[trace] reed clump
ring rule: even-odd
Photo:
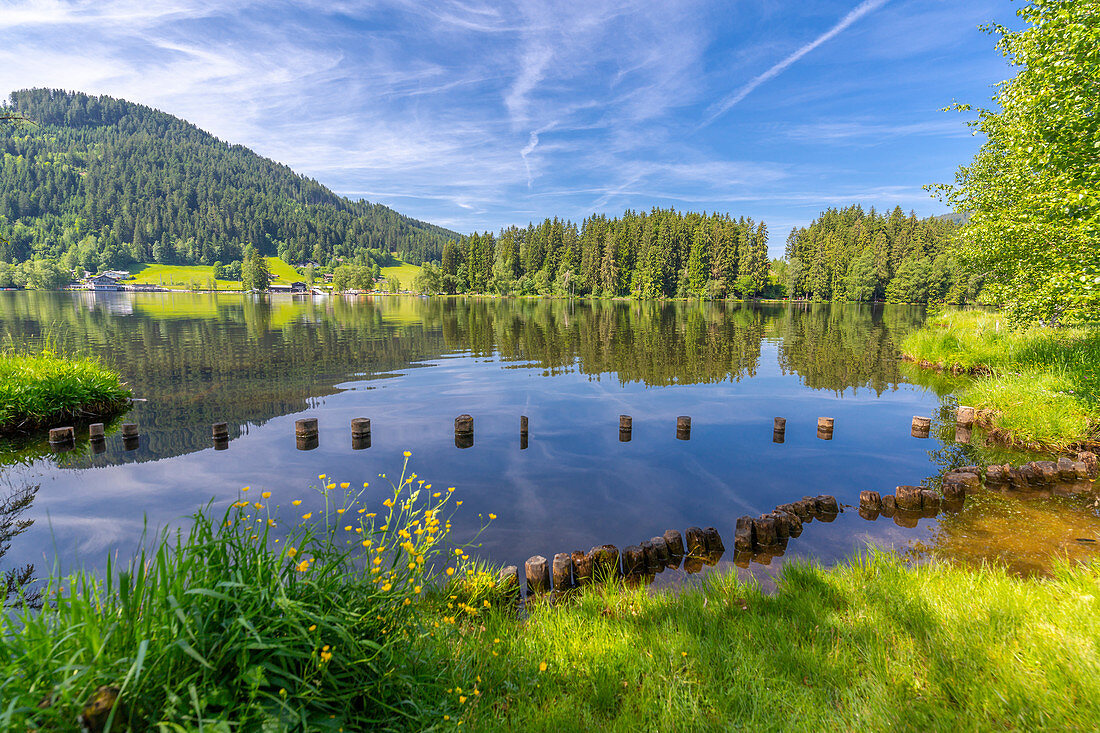
[[[985,426],[1005,442],[1032,449],[1059,450],[1078,443],[1090,444],[1100,440],[1100,328],[1093,326],[1062,328],[1037,325],[1014,328],[1003,313],[976,311],[948,311],[935,316],[901,342],[901,352],[918,362],[926,361],[946,370],[958,367],[975,374],[961,380],[955,391],[960,402],[993,413]]]
[[[66,356],[48,348],[36,352],[9,347],[0,352],[0,434],[35,430],[54,426],[60,422],[86,417],[112,415],[126,408],[132,392],[122,383],[118,374],[106,368],[92,357]]]

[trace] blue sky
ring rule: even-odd
[[[920,187],[948,179],[979,145],[959,114],[939,111],[954,100],[983,104],[1010,70],[977,25],[994,20],[1015,26],[1015,3],[1005,0],[808,0],[508,2],[307,0],[291,3],[224,0],[6,0],[0,14],[0,94],[28,86],[51,86],[124,97],[183,117],[219,136],[287,164],[348,196],[382,202],[404,213],[468,233],[557,216],[579,220],[594,211],[612,214],[655,206],[734,213],[766,220],[776,256],[790,227],[808,224],[821,208],[855,202],[931,215],[947,211]]]

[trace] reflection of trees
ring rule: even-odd
[[[48,336],[60,349],[93,353],[121,372],[143,403],[139,416],[145,443],[129,461],[175,455],[209,447],[209,424],[228,420],[233,431],[308,407],[313,398],[334,393],[341,382],[392,373],[416,362],[458,352],[536,367],[552,374],[573,371],[588,375],[615,374],[619,381],[655,385],[712,383],[756,374],[764,338],[779,338],[779,366],[799,374],[808,387],[837,390],[864,385],[879,392],[900,382],[893,336],[919,323],[920,311],[903,308],[845,307],[646,302],[452,298],[267,299],[236,295],[128,294],[103,298],[44,293],[0,293],[0,328],[18,343]],[[93,458],[71,454],[62,460],[72,466],[120,460],[110,452]]]
[[[815,389],[827,389],[840,392],[848,388],[866,387],[878,394],[902,381],[899,370],[896,341],[909,330],[917,327],[924,318],[921,310],[909,307],[817,304],[789,306],[782,317],[771,319],[769,334],[780,338],[779,363],[785,372],[799,374],[806,386]]]
[[[0,498],[0,561],[7,554],[12,540],[27,530],[34,522],[20,517],[32,504],[39,487],[36,485],[11,491]],[[30,564],[23,567],[6,570],[0,569],[0,604],[5,607],[20,604],[25,601],[32,606],[38,606],[41,601],[40,592],[29,587],[33,580],[34,566]]]

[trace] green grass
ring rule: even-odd
[[[280,499],[246,489],[223,516],[207,509],[177,536],[164,535],[124,566],[51,580],[41,609],[23,607],[0,617],[0,730],[65,730],[103,685],[119,689],[109,730],[673,730],[1094,730],[1100,723],[1100,565],[1060,565],[1049,579],[1013,577],[1003,570],[932,563],[910,567],[894,555],[875,553],[831,569],[795,562],[785,565],[772,594],[719,572],[677,592],[599,583],[519,614],[493,581],[495,572],[443,548],[450,494],[407,477],[407,466],[380,507],[348,484],[329,483],[303,505],[280,500],[291,517],[289,532],[276,542]]]
[[[421,270],[421,266],[403,262],[399,265],[395,266],[381,268],[381,274],[388,280],[395,276],[399,279],[402,291],[411,289],[414,280]]]
[[[440,667],[422,638],[428,633],[415,605],[446,531],[441,513],[452,494],[433,497],[403,474],[386,503],[367,510],[360,491],[329,484],[302,508],[285,501],[292,525],[282,541],[272,533],[279,520],[274,498],[246,488],[224,515],[210,510],[196,514],[190,527],[175,537],[164,534],[122,568],[109,564],[102,574],[81,573],[49,581],[44,608],[23,607],[0,618],[0,730],[71,730],[85,703],[104,685],[119,688],[111,730],[216,731],[245,730],[368,730],[420,727],[411,721],[438,719],[439,696],[430,693]]]
[[[82,417],[111,415],[125,408],[131,393],[121,382],[118,374],[105,368],[92,358],[64,356],[48,349],[32,352],[10,348],[0,353],[0,434],[56,427],[62,422]]]
[[[1100,635],[1100,564],[1062,569],[1052,581],[1024,580],[997,570],[972,571],[940,563],[909,568],[894,556],[876,555],[828,570],[804,564],[786,564],[772,596],[738,582],[733,574],[709,576],[700,588],[654,594],[645,590],[593,589],[563,604],[539,606],[524,622],[497,611],[462,620],[461,633],[438,641],[453,663],[446,684],[467,727],[477,730],[671,730],[1094,730],[1100,723],[1100,664],[1096,646]]]
[[[952,311],[936,316],[901,342],[901,350],[911,357],[951,367],[955,365],[984,372],[971,379],[961,380],[957,393],[960,403],[994,411],[993,429],[997,435],[1018,444],[1036,448],[1056,450],[1080,441],[1093,441],[1100,437],[1100,327],[1053,328],[1040,326],[1013,329],[1004,314],[973,311]]]
[[[189,288],[193,286],[203,289],[209,289],[213,283],[218,290],[240,290],[242,286],[241,281],[213,280],[213,266],[195,265],[190,266],[178,265],[168,265],[157,263],[134,264],[131,268],[132,279],[127,282],[175,287]],[[303,276],[289,264],[276,257],[265,257],[274,283],[286,284],[302,280]]]

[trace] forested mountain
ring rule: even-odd
[[[275,162],[257,155],[243,146],[227,144],[184,120],[148,107],[109,97],[35,88],[11,94],[10,107],[36,124],[0,125],[0,262],[17,262],[40,256],[60,260],[65,268],[103,269],[124,267],[132,262],[207,264],[240,260],[247,244],[292,263],[311,260],[324,264],[338,257],[352,258],[372,248],[396,253],[414,263],[439,258],[445,241],[458,234],[402,215],[380,204],[349,200]]]
[[[866,301],[880,299],[896,302],[925,302],[945,299],[956,304],[973,300],[981,288],[981,279],[961,272],[949,248],[957,224],[947,219],[935,217],[919,220],[912,213],[906,217],[898,206],[888,215],[878,215],[873,208],[867,213],[859,205],[841,209],[832,208],[825,211],[807,227],[793,229],[787,239],[785,256],[787,264],[786,283],[789,296],[819,299]]]
[[[657,297],[750,297],[763,293],[769,284],[768,233],[765,224],[751,219],[654,209],[648,213],[625,212],[620,219],[593,214],[580,225],[555,218],[525,228],[511,227],[498,233],[475,234],[445,245],[439,265],[424,268],[418,286],[432,292],[492,292],[501,293]]]

